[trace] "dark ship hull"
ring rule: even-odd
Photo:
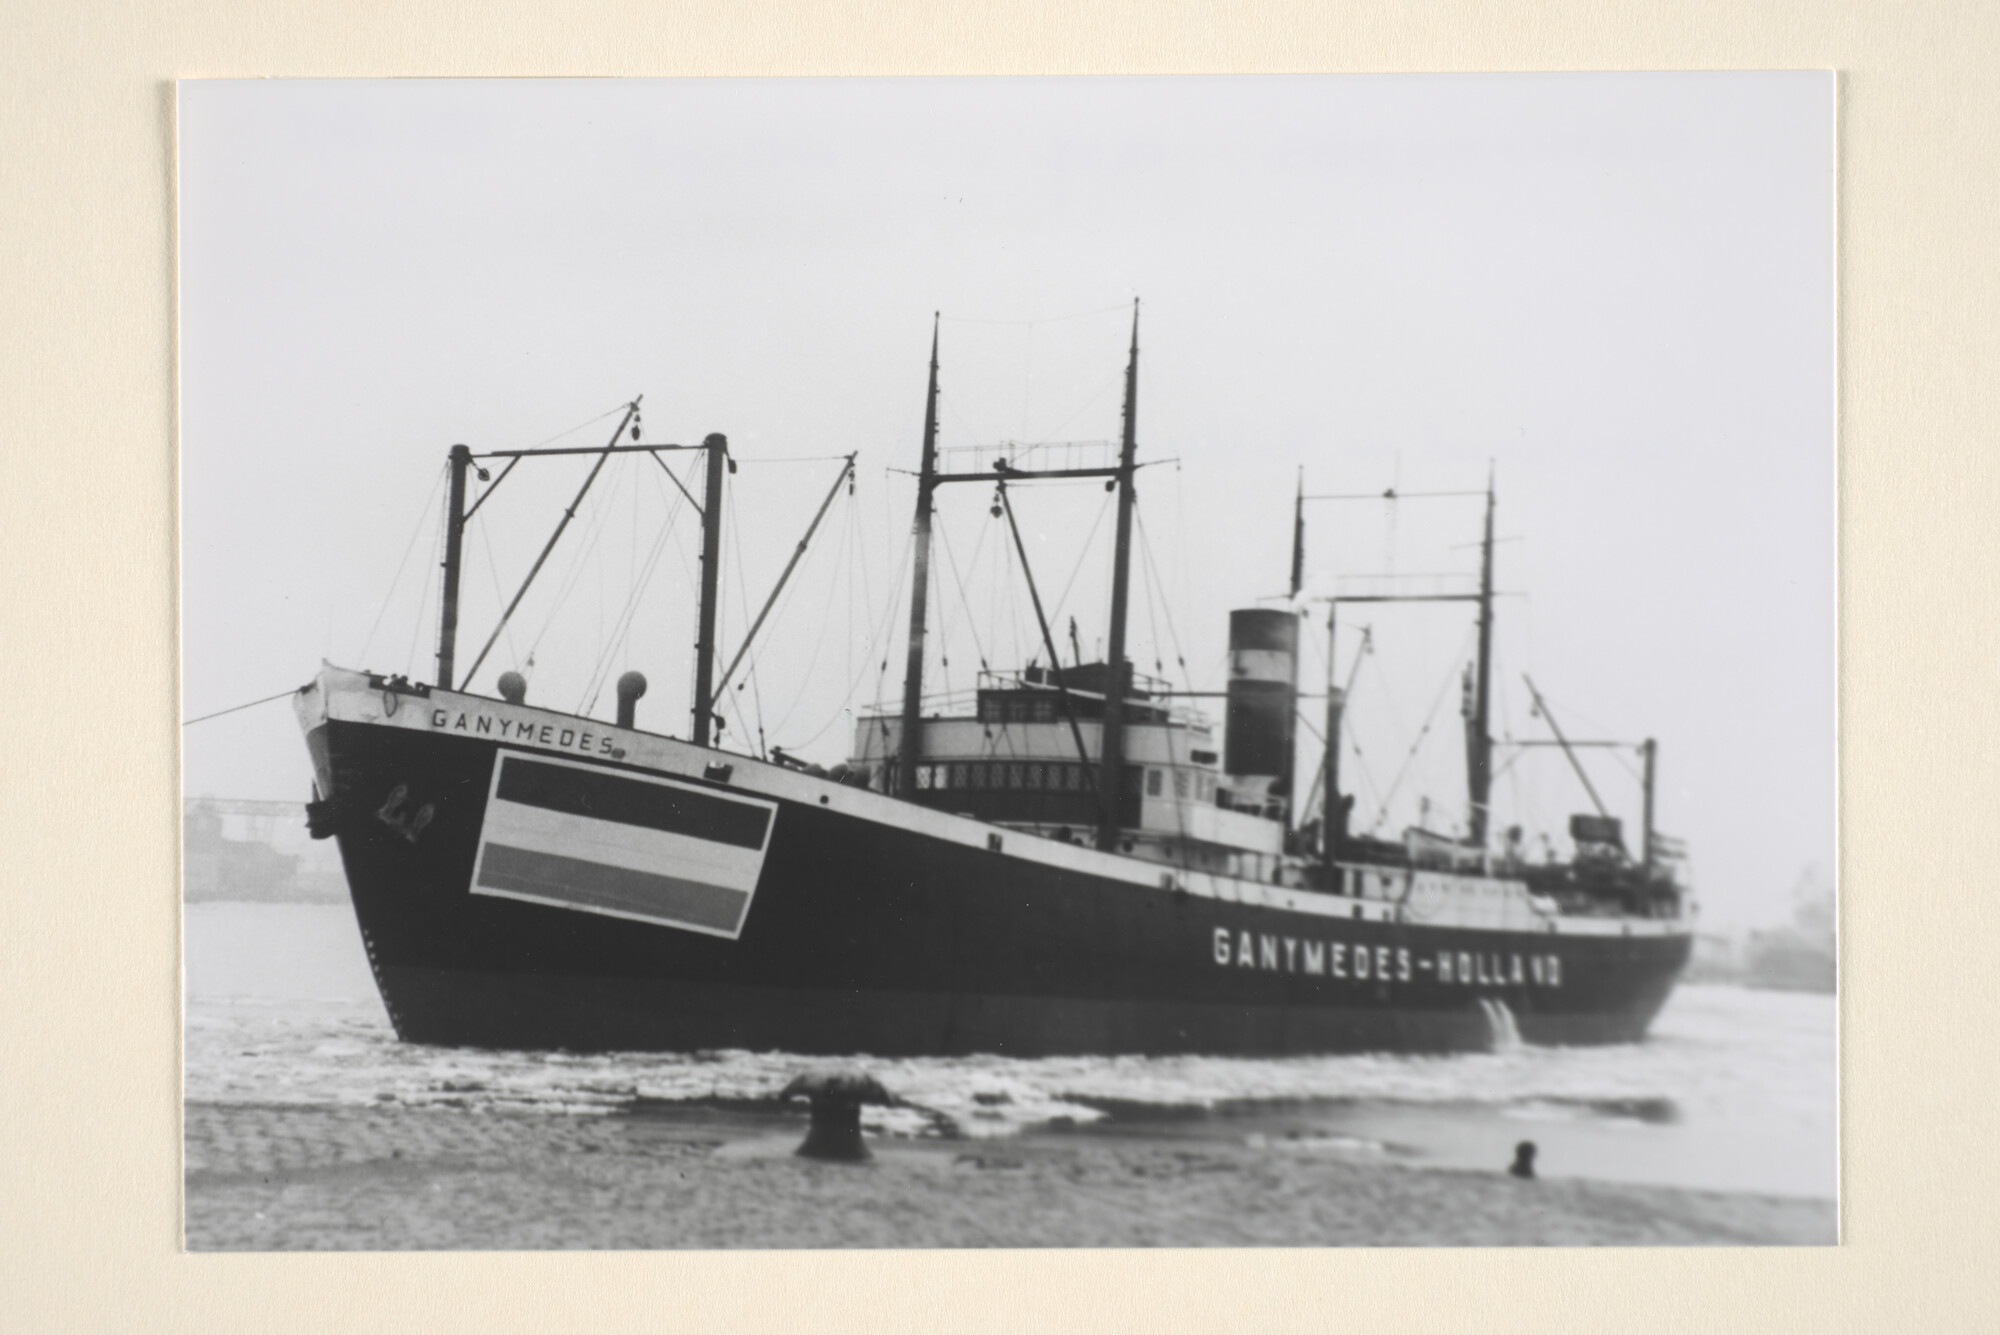
[[[1501,1038],[1555,1045],[1640,1039],[1689,957],[1688,922],[1526,914],[1481,926],[1415,910],[1410,897],[1365,899],[1194,873],[981,823],[765,763],[574,717],[330,669],[297,697],[317,776],[317,831],[337,837],[369,959],[398,1036],[410,1042],[522,1049],[615,1050],[779,1049],[803,1053],[964,1054],[1436,1052],[1485,1049]],[[1519,887],[1497,878],[1444,875],[1469,903]]]

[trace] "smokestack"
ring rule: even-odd
[[[1287,818],[1291,801],[1299,617],[1291,609],[1237,609],[1230,613],[1230,676],[1227,685],[1224,768],[1238,794],[1260,796],[1268,814]]]
[[[1339,742],[1342,734],[1345,691],[1339,687],[1329,687],[1326,711],[1327,749],[1323,760],[1324,772],[1325,809],[1322,827],[1322,853],[1332,859],[1347,836],[1348,802],[1341,792],[1339,766]]]

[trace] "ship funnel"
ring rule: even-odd
[[[1230,676],[1227,684],[1224,771],[1233,779],[1240,806],[1260,805],[1268,815],[1282,819],[1289,808],[1296,705],[1296,671],[1299,619],[1294,610],[1278,608],[1235,609],[1230,615]]]
[[[617,727],[630,728],[635,727],[636,703],[646,692],[648,685],[646,678],[638,671],[628,671],[620,676],[616,684],[617,698]]]

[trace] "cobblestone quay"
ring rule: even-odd
[[[875,1140],[869,1165],[817,1163],[794,1156],[806,1116],[684,1107],[643,1115],[591,1116],[303,1106],[187,1104],[186,1117],[186,1244],[192,1251],[281,1250],[1404,1245],[1658,1245],[1834,1242],[1833,1203],[1577,1181],[1518,1181],[1505,1175],[1410,1169],[1276,1147],[1048,1133],[1001,1141]]]

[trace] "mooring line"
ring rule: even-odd
[[[259,705],[288,697],[297,693],[297,687],[276,694],[191,719],[184,720],[181,726],[185,727],[200,722],[205,721],[250,708]]]

